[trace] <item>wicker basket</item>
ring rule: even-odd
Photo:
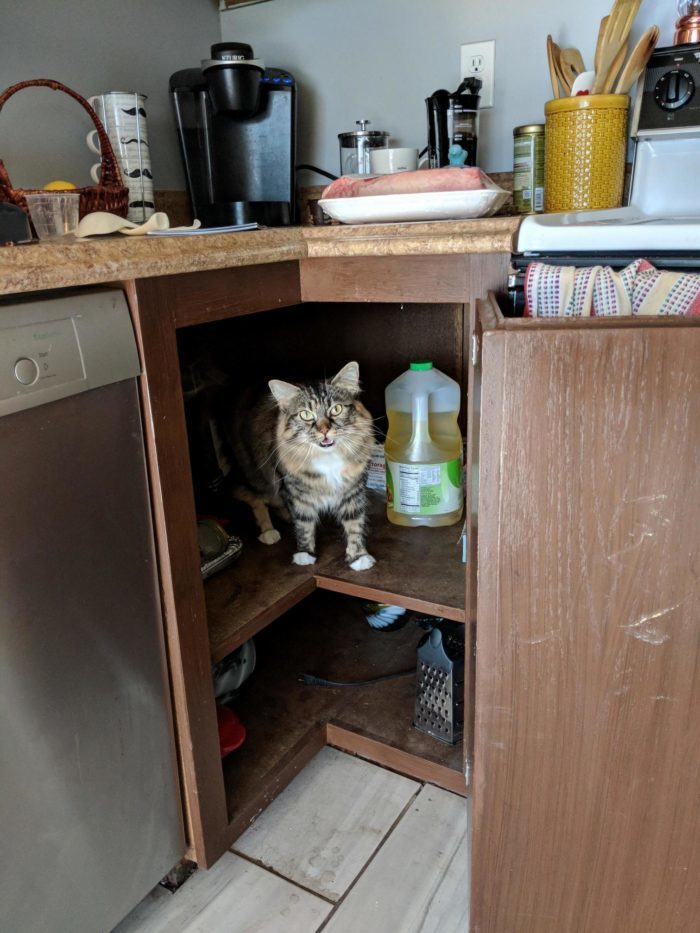
[[[622,203],[627,143],[627,120],[630,100],[627,95],[612,94],[561,98],[545,103],[546,128],[545,147],[545,212],[603,209],[619,207]]]
[[[41,86],[64,92],[75,99],[87,112],[93,122],[98,134],[101,153],[101,172],[100,181],[97,185],[70,190],[80,195],[80,218],[93,211],[107,211],[122,217],[127,217],[129,192],[123,184],[120,169],[107,134],[97,115],[84,98],[60,82],[50,79],[36,79],[29,81],[21,82],[10,87],[0,96],[0,111],[11,96],[24,88]],[[0,201],[9,202],[18,206],[28,213],[25,195],[44,193],[42,189],[21,189],[13,187],[3,162],[0,159]]]

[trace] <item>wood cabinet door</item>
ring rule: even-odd
[[[483,337],[479,519],[479,561],[475,739],[472,931],[506,933],[684,933],[697,927],[700,914],[700,743],[697,738],[700,694],[700,328],[630,326],[588,330],[489,331]]]

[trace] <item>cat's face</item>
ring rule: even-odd
[[[372,440],[372,418],[357,398],[360,392],[358,364],[353,362],[346,365],[333,379],[308,385],[298,386],[272,379],[269,385],[279,407],[280,417],[278,437],[305,454],[311,450],[324,451],[337,450],[347,457],[364,457],[368,443]]]

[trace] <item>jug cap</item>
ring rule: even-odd
[[[410,362],[410,371],[425,371],[433,369],[433,365],[432,361],[428,360],[419,360]]]

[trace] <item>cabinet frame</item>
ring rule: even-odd
[[[468,791],[461,774],[419,759],[334,723],[311,726],[307,737],[281,761],[274,780],[229,822],[219,751],[214,699],[211,687],[209,638],[196,535],[196,518],[177,347],[178,328],[313,302],[460,303],[468,314],[476,299],[504,286],[509,254],[489,254],[436,256],[344,257],[286,262],[135,280],[124,283],[137,335],[142,366],[141,385],[166,634],[189,850],[188,857],[204,868],[213,864],[258,813],[273,799],[324,744],[331,744],[421,779],[439,783],[463,794]],[[465,364],[470,350],[468,337],[463,346]]]

